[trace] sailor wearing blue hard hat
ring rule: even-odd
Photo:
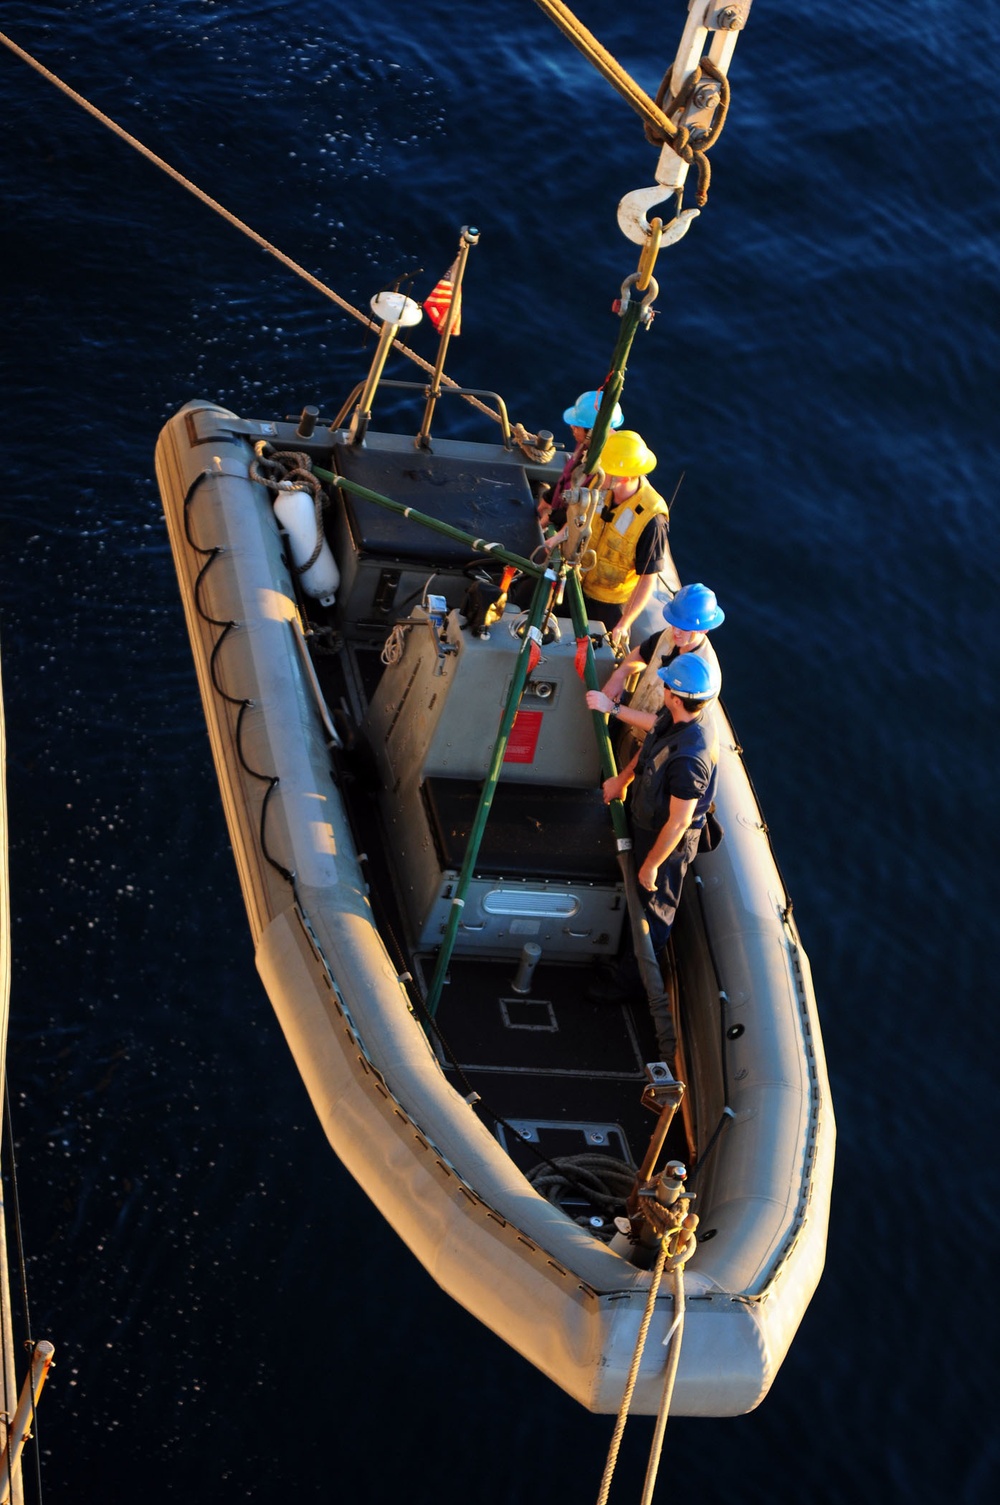
[[[620,662],[601,690],[587,692],[586,699],[589,709],[619,718],[636,744],[641,744],[662,706],[662,686],[657,673],[681,654],[693,653],[708,661],[714,661],[714,652],[709,643],[708,634],[726,619],[713,591],[699,582],[680,588],[663,609],[665,629],[649,636]],[[637,672],[641,676],[632,694],[623,702],[627,683]],[[619,749],[624,761],[636,749],[625,741]]]
[[[717,663],[690,652],[677,655],[668,665],[657,670],[662,689],[663,706],[641,748],[622,771],[603,783],[605,802],[622,797],[632,785],[629,812],[638,881],[655,954],[659,956],[666,945],[676,913],[686,871],[697,850],[716,790],[718,762],[718,734],[709,707],[721,690],[721,673]]]
[[[574,433],[574,438],[579,442],[584,438],[588,437],[595,423],[603,395],[601,390],[588,390],[580,395],[572,405],[563,412],[563,420]],[[622,427],[625,419],[620,405],[616,402],[613,411],[610,426],[616,430]]]
[[[575,446],[568,456],[562,473],[549,495],[538,504],[538,515],[543,527],[549,524],[560,529],[566,521],[563,494],[569,487],[574,469],[584,456],[600,405],[603,394],[600,390],[589,390],[580,394],[573,404],[564,411],[563,420],[570,427]],[[625,420],[620,405],[616,402],[612,412],[611,429],[620,429]]]

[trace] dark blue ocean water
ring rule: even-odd
[[[613,1422],[587,1415],[445,1298],[363,1198],[327,1147],[258,981],[221,813],[152,470],[158,428],[186,398],[204,395],[259,417],[338,405],[371,355],[360,330],[0,49],[0,193],[4,347],[0,615],[8,730],[14,956],[10,1068],[34,1331],[59,1351],[38,1421],[46,1501],[292,1500],[535,1505],[595,1499]],[[732,66],[733,101],[706,210],[684,242],[661,256],[659,318],[634,349],[623,406],[658,456],[662,491],[685,471],[671,535],[682,578],[711,583],[729,614],[717,639],[727,690],[814,966],[840,1135],[827,1274],[764,1406],[738,1421],[671,1421],[658,1494],[709,1503],[979,1502],[997,1485],[995,1426],[996,731],[998,115],[987,14],[949,0],[888,8],[871,0],[757,0]],[[503,391],[515,418],[559,431],[563,406],[603,377],[617,328],[608,306],[636,259],[614,224],[620,194],[651,182],[655,158],[635,118],[527,0],[366,5],[87,0],[27,6],[2,2],[0,27],[240,216],[356,303],[417,266],[420,297],[450,262],[462,223],[478,225],[452,374]],[[650,92],[676,48],[685,7],[638,0],[577,10]],[[613,1499],[638,1500],[652,1423],[628,1426]]]

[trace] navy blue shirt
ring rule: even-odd
[[[696,828],[704,823],[705,814],[714,797],[717,780],[718,745],[713,721],[704,720],[704,713],[692,721],[675,722],[666,706],[643,742],[637,764],[631,809],[633,821],[645,829],[658,830],[668,822],[671,798],[697,801],[691,825]]]

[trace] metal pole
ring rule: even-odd
[[[399,324],[386,322],[382,326],[374,359],[364,388],[360,397],[351,427],[350,442],[360,444],[363,440],[370,422],[373,397],[383,370],[391,344],[399,328]]]
[[[641,903],[632,852],[632,842],[622,801],[614,800],[609,807],[617,844],[618,860],[622,874],[636,960],[656,1030],[658,1046],[665,1057],[674,1055],[676,1043],[670,1000],[650,940],[648,923]],[[582,589],[577,571],[571,571],[567,581],[567,593],[576,639],[588,638],[584,677],[587,689],[597,689],[596,663],[590,639]],[[603,777],[612,777],[617,772],[605,718],[602,713],[592,711]]]
[[[435,367],[432,375],[423,420],[415,443],[418,448],[429,449],[431,421],[436,403],[441,394],[440,380],[443,372],[446,354],[452,331],[460,306],[460,293],[469,249],[478,243],[480,231],[473,227],[463,226],[460,233],[459,249],[451,300],[441,334]]]
[[[628,305],[621,317],[621,326],[612,358],[610,372],[603,389],[602,398],[591,434],[583,470],[583,475],[590,475],[596,469],[607,438],[615,405],[619,400],[624,384],[627,358],[640,323],[649,322],[644,318],[646,305],[645,295],[653,282],[652,273],[659,247],[662,229],[661,221],[655,218],[651,223],[650,235],[642,249],[635,279],[635,291],[641,295],[638,299],[630,297]]]
[[[361,445],[371,420],[371,411],[374,398],[393,340],[401,326],[410,327],[420,322],[422,315],[420,307],[411,299],[394,288],[380,292],[371,301],[372,312],[383,321],[373,362],[350,426],[349,437],[352,444]]]
[[[552,587],[557,577],[553,571],[547,571],[536,584],[522,643],[489,766],[451,905],[451,909],[426,1000],[427,1013],[433,1018],[436,1013],[446,973],[453,951],[467,891],[472,877],[503,761],[527,676],[531,650],[540,640],[539,628],[547,610]]]
[[[660,1093],[662,1099],[657,1123],[652,1134],[646,1154],[636,1176],[636,1185],[632,1195],[641,1187],[653,1179],[655,1168],[677,1110],[684,1097],[684,1084],[673,1078],[670,1082],[654,1090]],[[645,1106],[655,1106],[648,1086],[642,1100]]]
[[[34,1412],[54,1356],[54,1347],[50,1342],[43,1340],[34,1345],[29,1372],[25,1379],[14,1416],[7,1427],[7,1442],[0,1457],[0,1502],[4,1505],[9,1501],[12,1487],[12,1475],[18,1464],[24,1443],[30,1434]]]

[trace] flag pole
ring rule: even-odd
[[[460,308],[460,292],[469,249],[478,243],[479,231],[473,227],[463,226],[460,233],[459,251],[455,264],[455,274],[451,297],[441,334],[435,368],[429,385],[427,401],[420,430],[415,441],[416,448],[430,449],[430,428],[435,405],[441,394],[440,382],[444,366],[445,358],[453,327]]]

